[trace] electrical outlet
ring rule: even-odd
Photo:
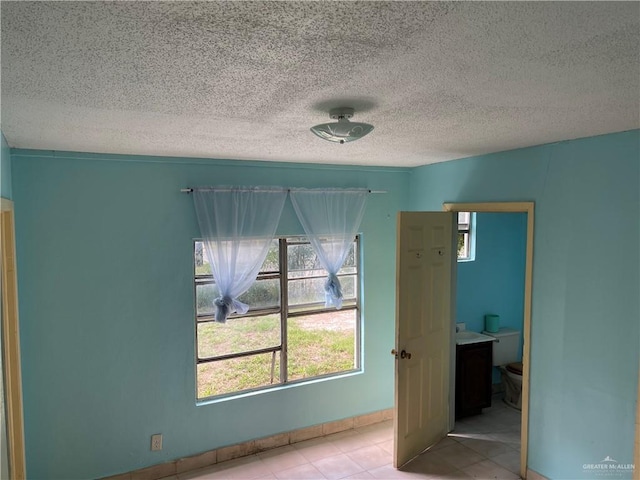
[[[155,434],[151,436],[151,450],[153,451],[157,451],[162,450],[162,434]]]

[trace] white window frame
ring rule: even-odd
[[[197,299],[197,285],[216,283],[211,275],[200,275],[196,274],[194,261],[194,283],[196,398],[199,403],[215,399],[235,396],[285,385],[314,381],[320,378],[335,377],[362,371],[361,337],[362,331],[361,304],[361,262],[360,235],[354,237],[356,273],[338,274],[338,277],[355,277],[355,298],[344,298],[342,310],[355,310],[354,355],[354,367],[351,369],[293,380],[288,380],[287,335],[288,318],[292,318],[336,311],[334,307],[325,307],[323,302],[315,302],[310,304],[296,305],[293,312],[288,304],[288,284],[292,279],[288,274],[287,250],[291,245],[310,244],[305,236],[289,236],[277,237],[279,256],[279,271],[260,271],[256,281],[267,279],[278,279],[280,283],[280,305],[261,309],[251,309],[244,315],[234,314],[230,315],[228,321],[238,318],[275,314],[280,314],[280,344],[264,348],[201,358],[199,355],[198,324],[215,321],[213,314],[198,314]],[[274,362],[276,352],[280,352],[280,375],[278,379],[272,378],[272,384],[204,397],[198,397],[198,365],[236,358],[272,353]],[[194,260],[196,252],[196,245],[202,239],[195,239],[193,243]],[[302,278],[326,278],[325,273]]]
[[[476,248],[476,213],[472,212],[458,212],[457,215],[458,233],[459,239],[462,237],[463,244],[462,253],[459,248],[457,258],[458,262],[467,262],[475,260]]]

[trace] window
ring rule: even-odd
[[[274,240],[255,283],[238,299],[251,307],[245,315],[232,314],[224,324],[214,322],[213,300],[218,294],[204,250],[204,244],[198,240],[194,243],[197,357],[197,399],[202,399],[355,370],[360,369],[359,258],[359,239],[356,237],[339,275],[344,297],[343,309],[325,308],[323,287],[326,275],[307,239],[303,237],[288,237]]]
[[[474,236],[475,228],[474,221],[475,223],[475,214],[470,212],[458,212],[458,240],[457,247],[458,245],[457,257],[459,261],[472,261],[475,257],[475,240]]]

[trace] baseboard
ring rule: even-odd
[[[544,476],[530,469],[527,469],[526,480],[550,480]]]
[[[227,446],[205,452],[192,456],[109,477],[106,477],[102,480],[154,480],[209,466],[229,460],[250,455],[271,449],[300,442],[307,440],[386,421],[393,418],[394,409],[387,409],[363,415],[317,425],[250,441],[239,444]]]

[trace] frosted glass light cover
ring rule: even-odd
[[[314,126],[310,130],[316,135],[328,141],[342,144],[362,138],[373,130],[373,126],[365,123],[351,122],[344,118],[340,118],[337,122],[327,123]]]

